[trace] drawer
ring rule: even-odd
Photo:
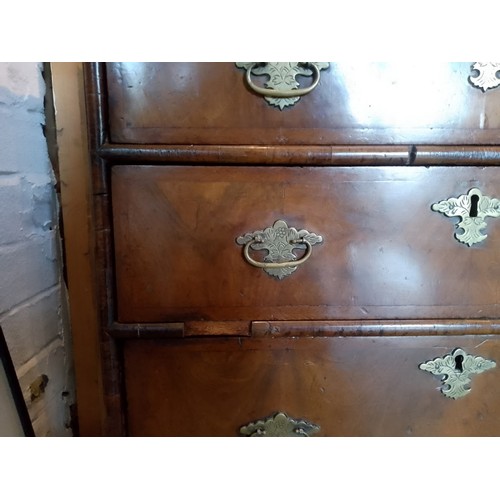
[[[500,171],[499,167],[500,91],[495,80],[489,88],[477,88],[471,63],[416,63],[330,63],[315,74],[287,78],[298,89],[318,84],[292,105],[276,106],[257,91],[280,82],[247,72],[232,62],[100,63],[86,65],[85,78],[92,172],[93,223],[96,248],[95,271],[100,327],[93,340],[100,352],[85,351],[82,364],[102,369],[92,378],[103,382],[95,391],[105,433],[136,436],[235,436],[270,429],[305,428],[314,436],[500,436],[498,385],[500,352],[500,219]],[[444,380],[431,372],[442,359],[454,398],[445,396]],[[483,357],[489,370],[468,375],[474,357]],[[83,373],[83,396],[89,388],[89,373]]]
[[[296,420],[304,420],[319,427],[312,436],[500,436],[500,402],[497,389],[500,379],[498,366],[470,376],[470,393],[455,399],[444,396],[441,390],[444,386],[439,377],[419,368],[422,363],[447,356],[459,347],[468,355],[498,362],[500,358],[500,342],[495,336],[442,336],[401,338],[231,339],[184,341],[127,341],[124,346],[125,383],[128,412],[128,429],[131,436],[237,436],[241,427],[281,412]]]
[[[146,63],[106,63],[110,140],[115,143],[159,144],[280,145],[379,144],[490,144],[497,145],[500,125],[500,91],[493,89],[484,92],[470,83],[469,78],[476,74],[469,63],[435,63],[412,61],[411,64],[397,63],[333,63],[319,72],[320,80],[316,87],[292,106],[281,109],[268,103],[245,83],[245,71],[231,62],[217,63],[204,62]],[[308,88],[313,81],[311,77],[297,76],[298,88]],[[255,75],[255,85],[264,88],[270,77]],[[284,76],[270,74],[273,79]]]
[[[120,165],[112,169],[113,224],[118,321],[145,323],[197,320],[226,321],[283,320],[309,320],[495,318],[500,314],[500,265],[498,248],[500,244],[500,220],[487,217],[486,239],[471,246],[459,242],[455,237],[457,217],[448,217],[431,209],[432,204],[467,193],[472,187],[491,197],[500,194],[500,172],[496,168],[396,167],[325,167],[321,168],[128,166]],[[297,266],[293,273],[279,280],[245,259],[238,237],[271,227],[278,220],[322,237],[322,242],[311,246],[308,260]],[[249,255],[255,262],[263,262],[267,253],[250,249]],[[297,260],[302,260],[307,250],[296,249]]]

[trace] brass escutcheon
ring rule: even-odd
[[[426,362],[419,365],[420,369],[431,373],[440,376],[443,384],[441,391],[443,395],[449,398],[455,399],[463,397],[470,392],[471,374],[478,374],[495,367],[496,365],[495,361],[485,359],[479,356],[475,356],[468,354],[461,348],[456,348],[449,354]]]
[[[488,236],[480,232],[488,225],[484,219],[487,217],[500,217],[500,200],[484,196],[478,188],[471,188],[468,193],[455,198],[451,198],[433,204],[431,208],[433,211],[442,213],[448,217],[460,217],[461,221],[455,226],[464,232],[455,234],[456,239],[462,243],[471,246],[484,240]]]

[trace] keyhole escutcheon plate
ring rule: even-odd
[[[457,348],[443,357],[439,357],[419,365],[420,369],[441,377],[443,385],[441,389],[442,394],[448,398],[455,399],[463,397],[471,391],[471,375],[478,374],[495,367],[497,362],[480,357],[467,354],[462,348]]]
[[[483,195],[479,188],[472,188],[467,193],[455,198],[453,197],[433,204],[431,208],[433,211],[442,213],[448,217],[461,217],[460,221],[456,226],[457,229],[462,229],[463,232],[459,233],[455,232],[455,238],[462,243],[471,246],[484,240],[487,236],[480,231],[488,225],[485,221],[486,217],[500,217],[500,200]]]

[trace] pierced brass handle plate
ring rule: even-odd
[[[439,212],[449,217],[461,217],[461,221],[455,226],[464,232],[455,234],[456,239],[462,243],[471,246],[480,242],[488,237],[480,231],[485,228],[488,224],[483,220],[487,217],[500,217],[500,200],[484,196],[478,188],[471,188],[468,193],[455,198],[451,198],[439,202],[432,205],[432,211]]]
[[[269,62],[265,63],[253,62],[239,62],[235,63],[238,68],[246,70],[245,78],[248,85],[255,93],[263,96],[269,104],[278,107],[282,110],[285,107],[294,105],[300,98],[300,97],[309,93],[317,86],[320,80],[320,71],[328,68],[330,63],[310,62]],[[299,84],[295,78],[300,75],[305,76],[312,76],[313,82],[307,87],[303,88],[299,88]],[[265,87],[257,86],[252,80],[252,75],[268,75],[269,79],[265,84]]]
[[[456,348],[449,354],[426,362],[419,365],[420,369],[442,377],[441,380],[444,385],[441,389],[442,394],[449,398],[455,399],[463,397],[468,394],[471,390],[470,386],[472,374],[478,374],[495,367],[496,365],[495,361],[485,359],[479,356],[470,355],[460,348]]]
[[[240,435],[250,437],[309,437],[321,428],[317,425],[304,420],[298,420],[291,418],[283,412],[279,412],[264,419],[252,422],[240,428]]]
[[[476,74],[469,76],[469,81],[474,87],[479,88],[483,92],[500,86],[500,79],[498,75],[500,74],[500,63],[486,62],[476,62],[471,66],[471,70],[476,72]]]
[[[282,220],[277,220],[272,227],[239,236],[236,240],[237,244],[244,245],[243,254],[246,261],[254,267],[262,268],[268,274],[276,278],[281,279],[291,274],[296,270],[298,266],[306,262],[310,257],[312,253],[312,246],[323,241],[322,236],[317,235],[304,229],[298,230],[293,227],[289,228],[287,223]],[[254,260],[249,253],[250,248],[254,250],[264,250],[269,253],[264,257],[264,262]],[[295,249],[304,249],[305,247],[306,252],[299,260],[293,251]]]

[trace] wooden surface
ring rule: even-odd
[[[418,368],[419,364],[447,354],[458,346],[470,354],[479,355],[489,359],[500,359],[500,342],[496,338],[480,336],[444,337],[379,338],[253,339],[197,340],[189,342],[127,341],[124,348],[128,409],[128,426],[130,434],[136,436],[237,436],[241,426],[283,410],[289,417],[305,419],[320,426],[322,430],[313,436],[491,436],[500,434],[500,401],[496,388],[500,382],[500,374],[497,368],[472,376],[471,392],[462,399],[452,400],[441,394],[439,378]]]
[[[218,63],[129,63],[109,63],[106,72],[110,98],[110,137],[112,142],[156,144],[251,144],[255,145],[332,144],[497,144],[500,124],[500,92],[483,92],[469,83],[468,79],[472,72],[470,63],[434,63],[413,61],[409,63],[331,63],[330,68],[322,71],[319,86],[293,106],[282,111],[267,104],[265,100],[246,87],[245,73],[230,62]],[[311,78],[299,77],[301,88],[311,83]],[[254,77],[259,86],[265,85],[266,77]]]
[[[500,238],[500,222],[489,217],[485,241],[470,248],[458,242],[454,236],[456,218],[451,219],[431,210],[431,204],[466,193],[474,185],[493,197],[500,180],[498,169],[421,167],[353,168],[268,168],[121,166],[113,169],[114,240],[116,257],[118,320],[122,322],[155,322],[201,320],[269,320],[495,318],[499,313],[500,265],[496,243]],[[312,256],[291,275],[279,281],[246,262],[235,239],[240,235],[269,227],[281,218],[291,226],[323,235],[324,243],[313,246]],[[253,252],[253,258],[262,261],[267,252]],[[304,253],[297,249],[298,258]]]
[[[94,221],[92,217],[90,160],[88,151],[82,68],[82,63],[51,63],[51,68],[56,114],[58,156],[60,173],[61,206],[64,229],[64,251],[67,276],[75,373],[79,431],[82,436],[102,436],[105,418],[104,414],[100,348],[99,344],[100,332],[97,291],[94,276],[95,265],[94,254]]]
[[[498,368],[474,377],[471,394],[455,402],[442,396],[438,379],[418,369],[419,364],[458,347],[499,362],[498,326],[500,221],[488,218],[487,239],[471,249],[454,239],[455,220],[430,210],[432,204],[477,187],[487,196],[499,197],[499,91],[482,92],[469,84],[470,64],[334,64],[321,74],[321,84],[292,108],[278,111],[246,88],[243,72],[230,63],[112,63],[85,65],[89,145],[92,161],[93,218],[100,331],[88,333],[100,352],[89,362],[102,368],[104,433],[109,435],[188,436],[236,436],[240,426],[280,411],[319,424],[323,436],[499,435]],[[314,246],[311,258],[292,275],[279,282],[245,262],[236,237],[271,226],[278,219],[323,236],[324,243]]]
[[[348,166],[352,165],[373,166],[466,166],[471,165],[496,167],[500,162],[500,146],[417,146],[413,144],[406,146],[391,145],[355,146],[344,145],[326,146],[265,146],[243,145],[173,145],[103,144],[97,148],[99,156],[114,164],[153,164],[158,163],[178,165],[192,165],[197,163],[205,165],[229,165],[235,167],[253,165],[316,166]]]

